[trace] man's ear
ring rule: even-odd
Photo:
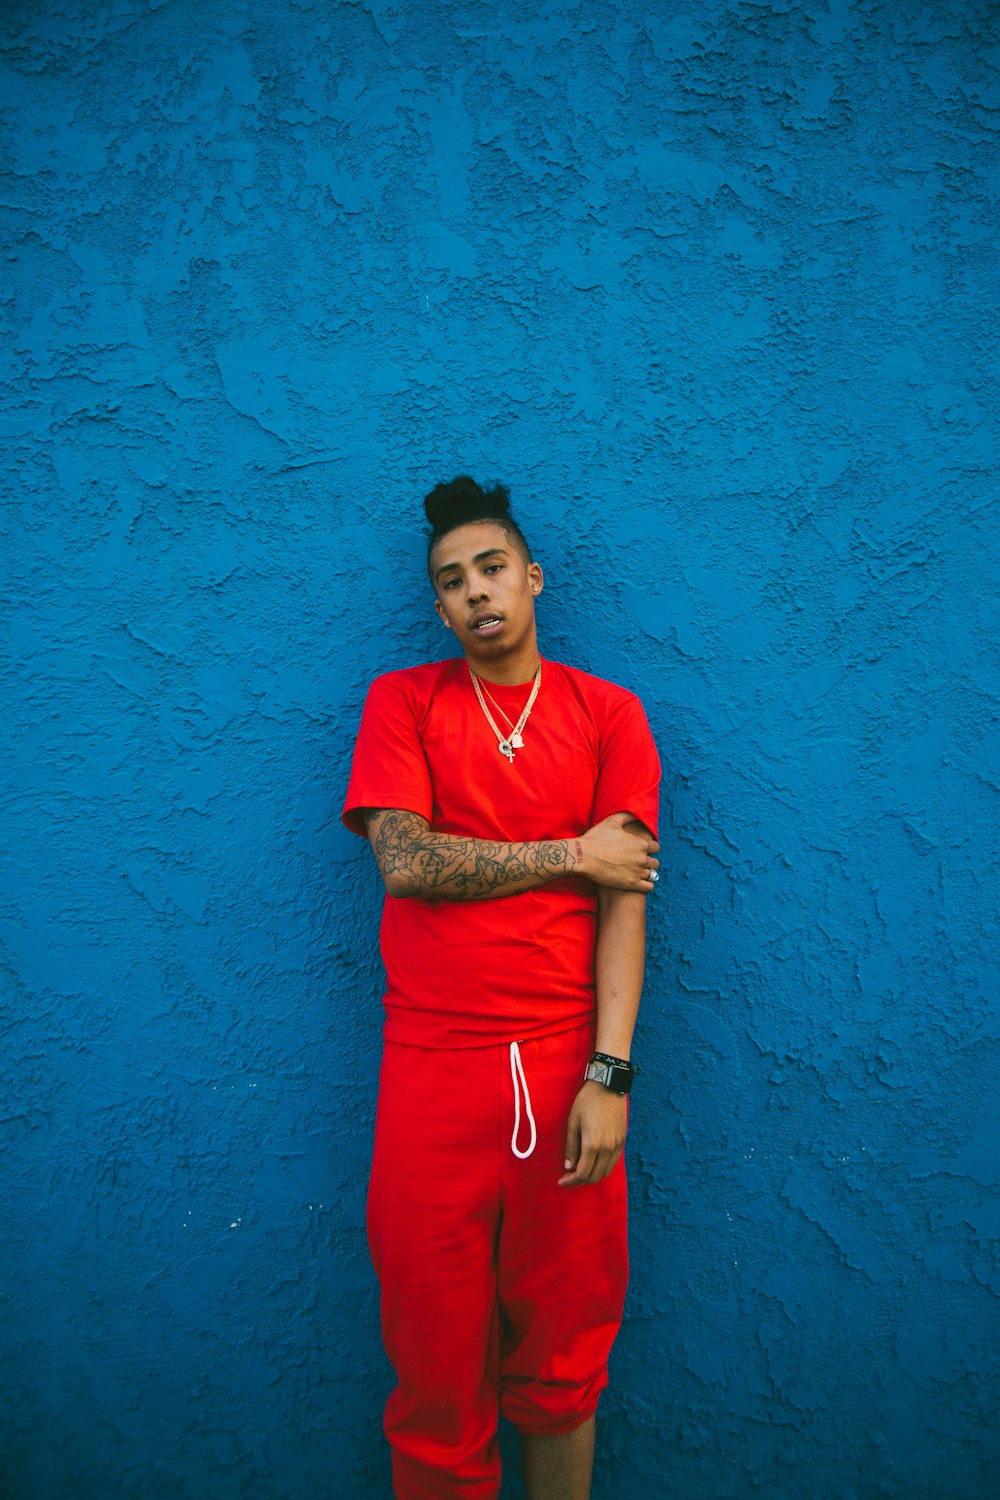
[[[542,568],[540,564],[536,562],[531,562],[528,566],[528,573],[529,583],[532,594],[536,596],[541,593],[544,586],[544,576]]]
[[[451,629],[451,625],[446,616],[440,600],[436,598],[435,601],[435,608],[442,622],[447,629]]]

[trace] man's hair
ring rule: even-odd
[[[424,506],[431,529],[428,545],[428,571],[432,552],[438,541],[457,527],[481,521],[496,521],[528,564],[532,559],[530,548],[519,526],[510,513],[509,489],[500,483],[486,491],[470,476],[460,475],[448,483],[438,485],[425,497]]]

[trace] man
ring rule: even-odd
[[[585,1500],[590,1492],[596,1408],[621,1315],[627,1275],[626,1192],[622,1155],[632,1074],[630,1047],[643,978],[646,898],[658,878],[655,837],[659,764],[642,709],[633,694],[538,655],[534,606],[545,580],[510,512],[505,488],[486,492],[465,476],[434,490],[424,503],[432,526],[428,564],[438,614],[463,656],[378,677],[367,698],[344,809],[346,826],[368,837],[387,889],[380,936],[387,975],[385,1040],[369,1201],[369,1239],[380,1283],[383,1337],[398,1379],[385,1413],[397,1500],[494,1500],[499,1491],[498,1410],[519,1429],[529,1500]]]

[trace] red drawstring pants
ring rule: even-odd
[[[522,1161],[511,1151],[516,1099],[507,1044],[452,1051],[386,1043],[382,1066],[368,1213],[370,1247],[380,1283],[383,1340],[399,1381],[386,1406],[385,1430],[393,1451],[393,1477],[396,1500],[494,1500],[499,1491],[498,1409],[523,1433],[568,1433],[594,1413],[607,1378],[607,1357],[620,1324],[627,1277],[625,1163],[599,1184],[561,1189],[567,1119],[593,1048],[590,1026],[520,1044],[520,1060],[537,1130],[537,1148]],[[518,1149],[530,1145],[530,1128],[522,1095]]]

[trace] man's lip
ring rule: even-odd
[[[471,622],[471,628],[475,629],[482,624],[486,623],[497,624],[502,623],[503,617],[494,612],[483,612],[474,617]]]

